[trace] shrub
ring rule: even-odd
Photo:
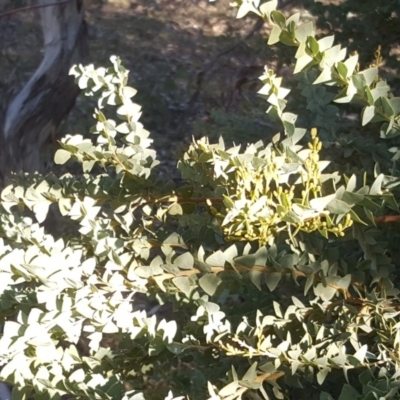
[[[175,395],[193,398],[228,399],[296,398],[318,395],[321,400],[399,398],[399,302],[393,280],[394,267],[390,257],[397,249],[384,242],[385,232],[376,224],[397,219],[397,194],[397,149],[382,150],[383,157],[363,174],[344,175],[335,164],[325,173],[328,163],[321,154],[324,145],[342,143],[337,133],[337,103],[363,102],[362,123],[381,122],[380,134],[383,139],[399,135],[400,100],[392,96],[386,83],[379,78],[376,66],[361,72],[356,55],[346,58],[346,50],[334,44],[333,36],[316,40],[312,23],[300,24],[298,14],[287,19],[276,8],[276,1],[243,0],[237,3],[239,18],[251,10],[272,25],[269,44],[279,42],[297,48],[295,73],[301,73],[300,85],[315,128],[310,131],[296,126],[297,115],[285,111],[288,93],[272,70],[266,68],[260,93],[270,104],[267,114],[282,121],[284,137],[275,136],[269,145],[262,142],[227,148],[222,139],[213,145],[205,138],[193,142],[177,165],[186,184],[182,186],[161,179],[156,171],[158,163],[149,134],[139,122],[140,107],[131,100],[136,91],[127,85],[128,72],[114,56],[110,69],[76,66],[71,71],[86,95],[98,97],[92,141],[80,135],[64,137],[54,159],[60,165],[72,160],[82,165],[82,174],[55,176],[17,174],[1,196],[0,315],[5,328],[0,342],[1,379],[14,384],[13,399],[56,399],[66,396],[85,399],[172,399]],[[172,307],[172,311],[146,311],[136,306],[138,292]],[[42,227],[53,204],[60,211],[55,223],[68,228],[61,238]],[[341,157],[349,142],[334,155]],[[353,151],[362,151],[353,142]],[[332,88],[340,92],[333,97]]]

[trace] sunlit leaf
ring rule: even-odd
[[[216,291],[218,286],[221,282],[220,278],[214,274],[205,274],[198,281],[200,286],[207,294],[211,296],[215,294]]]

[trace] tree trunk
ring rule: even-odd
[[[87,31],[83,13],[83,0],[64,0],[54,6],[55,0],[38,0],[38,5],[43,7],[39,8],[44,39],[44,57],[41,64],[31,78],[11,102],[7,108],[0,136],[0,187],[4,185],[4,181],[11,172],[25,171],[30,172],[41,171],[44,166],[41,156],[42,147],[56,131],[62,121],[67,115],[73,106],[79,90],[69,72],[71,65],[84,62],[88,52]]]
[[[0,382],[0,400],[11,400],[12,396],[11,391],[9,387],[9,386],[4,383]]]

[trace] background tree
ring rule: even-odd
[[[67,0],[56,2],[52,0],[38,0],[37,7],[39,9],[44,40],[44,57],[39,67],[30,79],[9,104],[4,105],[0,123],[0,186],[4,185],[4,180],[11,171],[18,171],[22,170],[32,172],[42,170],[41,149],[50,136],[55,134],[59,125],[73,106],[79,90],[67,73],[73,63],[84,62],[88,50],[87,41],[87,32],[84,16],[83,0]]]

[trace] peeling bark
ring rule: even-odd
[[[0,137],[0,186],[4,185],[4,181],[9,173],[23,171],[30,172],[41,171],[44,165],[41,156],[42,147],[56,131],[62,121],[67,115],[73,106],[80,89],[75,85],[72,77],[68,75],[70,67],[74,64],[84,62],[88,53],[87,32],[84,16],[83,0],[71,0],[58,4],[40,8],[41,22],[44,38],[44,58],[35,73],[7,107]],[[38,0],[38,5],[54,4],[54,0]]]

